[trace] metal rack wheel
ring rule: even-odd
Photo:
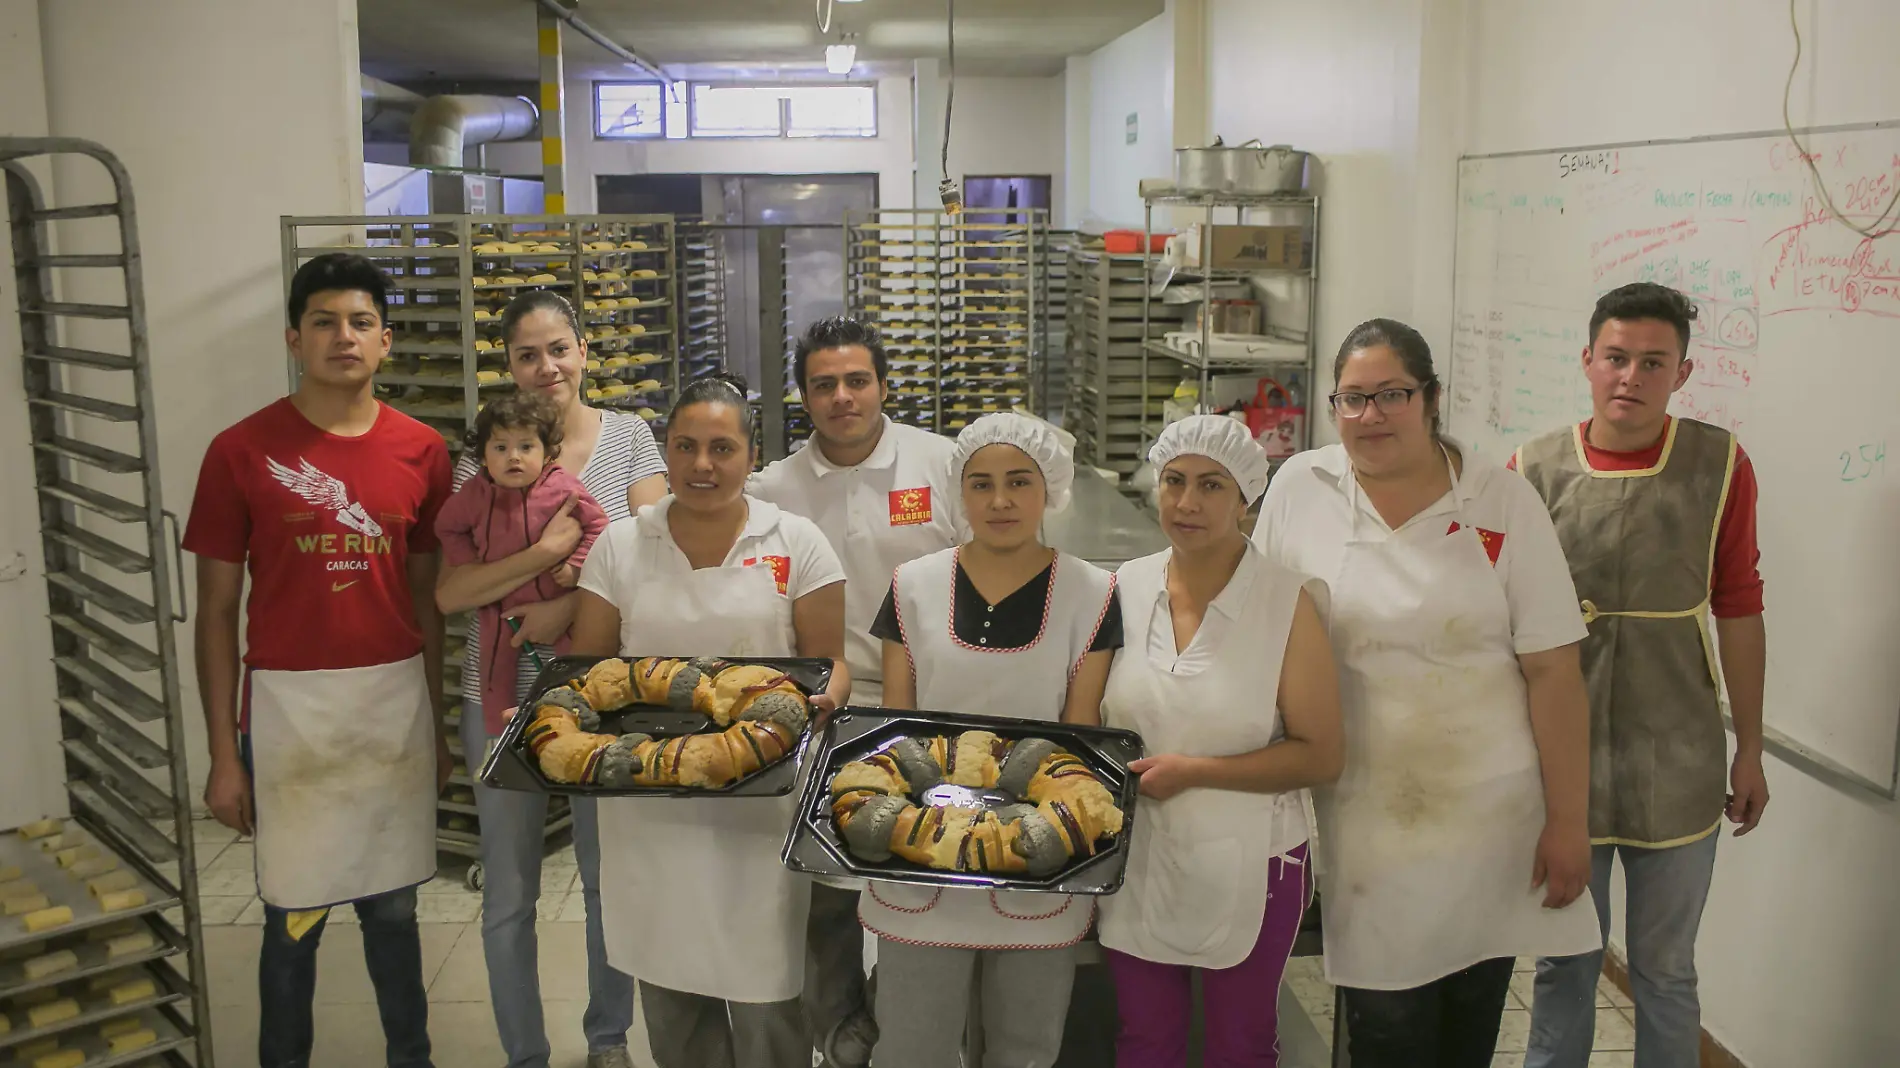
[[[473,861],[469,866],[465,874],[464,882],[468,890],[479,892],[483,890],[485,882],[485,875],[483,866],[480,861]]]

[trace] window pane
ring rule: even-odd
[[[790,127],[787,132],[790,137],[873,137],[877,136],[875,88],[870,86],[820,86],[792,88],[783,91],[790,100]]]
[[[598,135],[604,137],[658,137],[664,135],[663,87],[656,83],[597,83],[596,119]]]
[[[698,137],[780,136],[779,100],[787,91],[774,87],[693,85],[692,135]]]
[[[684,139],[689,135],[689,116],[687,100],[686,85],[675,83],[678,90],[677,99],[670,93],[666,96],[664,105],[665,115],[666,137],[670,139]]]

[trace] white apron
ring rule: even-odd
[[[1142,798],[1122,890],[1100,900],[1099,939],[1104,946],[1156,963],[1218,969],[1241,964],[1257,943],[1266,908],[1270,862],[1308,840],[1305,791],[1276,794],[1193,788],[1164,801]],[[1267,561],[1249,542],[1255,565],[1245,604],[1209,668],[1183,677],[1155,667],[1146,650],[1151,627],[1162,627],[1172,643],[1172,620],[1156,610],[1172,549],[1128,563],[1117,572],[1127,645],[1114,662],[1102,708],[1104,725],[1141,733],[1147,754],[1174,753],[1198,757],[1234,756],[1261,749],[1284,735],[1275,696],[1303,577]]]
[[[293,911],[326,907],[424,883],[435,875],[437,776],[435,725],[422,656],[403,661],[353,669],[305,671],[252,670],[248,674],[250,730],[256,822],[255,861],[260,897],[268,904]]]
[[[923,710],[1059,721],[1071,676],[1088,650],[1115,590],[1113,576],[1073,556],[1058,555],[1041,635],[1030,648],[998,652],[964,644],[951,632],[956,548],[914,560],[899,568],[896,578],[898,613],[916,680],[916,705]],[[1094,899],[1063,894],[926,887],[873,880],[860,898],[860,921],[878,936],[917,945],[969,948],[1054,948],[1079,943],[1093,917]]]
[[[659,987],[744,1003],[771,1003],[797,998],[802,989],[810,885],[808,878],[785,869],[778,856],[796,807],[796,792],[780,798],[601,798],[598,804],[601,846],[602,925],[609,963],[622,972]],[[770,567],[720,567],[695,570],[685,577],[656,577],[642,586],[638,606],[622,606],[621,650],[629,655],[792,656],[791,600],[780,594]]]
[[[1568,908],[1552,911],[1541,906],[1546,890],[1530,888],[1536,848],[1546,819],[1541,776],[1530,720],[1526,685],[1514,651],[1508,602],[1475,528],[1455,514],[1461,529],[1440,538],[1409,530],[1380,541],[1360,540],[1359,486],[1349,471],[1345,484],[1353,531],[1333,582],[1330,633],[1339,664],[1346,757],[1343,775],[1332,788],[1317,790],[1327,979],[1339,986],[1392,990],[1415,988],[1489,958],[1516,956],[1564,956],[1600,948],[1597,920],[1588,890]],[[1435,529],[1450,522],[1442,512],[1423,521]]]

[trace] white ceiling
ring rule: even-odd
[[[812,0],[582,0],[576,14],[618,43],[666,66],[670,74],[705,78],[823,73],[822,50],[842,33],[856,34],[861,74],[901,73],[912,59],[945,56],[945,0],[873,0],[835,4],[830,35],[820,35]],[[362,66],[367,73],[394,80],[479,79],[531,79],[536,76],[535,0],[358,0]],[[1088,53],[1163,11],[1163,0],[956,0],[958,72],[980,75],[1052,75],[1062,70],[1064,57]],[[569,74],[623,73],[626,68],[593,43],[571,32],[564,35]]]

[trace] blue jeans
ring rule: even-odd
[[[498,1032],[510,1068],[548,1068],[550,1055],[539,985],[536,907],[540,894],[548,795],[496,789],[477,784],[474,788],[481,831],[481,859],[484,870],[483,945]],[[634,984],[631,978],[608,965],[601,923],[597,810],[593,799],[570,798],[573,838],[585,905],[589,1000],[581,1023],[591,1053],[626,1045],[633,1018]],[[479,767],[486,750],[486,733],[479,713],[464,713],[461,733],[469,765]]]
[[[360,923],[368,972],[374,986],[386,1043],[388,1068],[431,1068],[427,994],[424,982],[416,911],[417,893],[413,886],[353,902]],[[318,948],[329,918],[327,914],[300,938],[292,939],[285,922],[290,913],[267,903],[259,968],[260,1022],[258,1053],[261,1068],[308,1068],[314,1039],[313,1006]]]
[[[1694,956],[1699,923],[1709,891],[1720,829],[1691,844],[1661,849],[1600,845],[1593,848],[1592,892],[1605,939],[1610,929],[1610,881],[1613,859],[1621,853],[1627,892],[1626,945],[1636,1021],[1635,1068],[1695,1068],[1700,1062],[1700,1012]],[[1603,952],[1538,960],[1527,1068],[1586,1068],[1593,1047],[1597,981],[1602,972]]]

